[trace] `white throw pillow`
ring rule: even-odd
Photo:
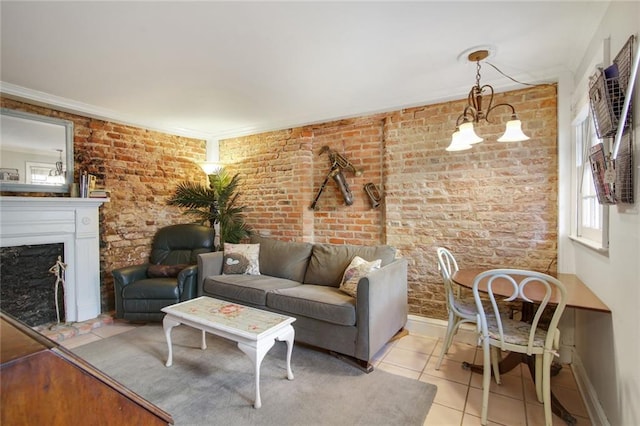
[[[340,286],[340,290],[353,297],[357,297],[357,286],[360,279],[375,269],[379,269],[381,264],[381,258],[370,262],[365,260],[358,256],[355,256],[347,268],[345,269]]]
[[[260,244],[238,244],[224,243],[223,268],[223,274],[235,274],[256,275],[260,275],[259,262],[259,250]]]

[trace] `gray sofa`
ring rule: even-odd
[[[395,249],[387,245],[367,246],[320,244],[286,242],[254,235],[250,243],[260,243],[259,261],[260,275],[223,275],[223,252],[206,253],[198,255],[198,296],[208,296],[284,314],[294,317],[295,340],[353,358],[361,366],[371,372],[371,359],[393,336],[404,328],[407,320],[407,260],[396,257]],[[338,289],[345,269],[356,255],[368,261],[381,259],[381,267],[359,280],[356,299]]]

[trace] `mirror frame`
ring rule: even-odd
[[[10,192],[32,192],[55,193],[69,193],[74,180],[74,125],[72,121],[25,112],[6,108],[1,108],[0,114],[14,117],[62,126],[65,128],[66,170],[67,170],[65,183],[60,185],[44,185],[20,183],[7,183],[0,180],[0,190]]]

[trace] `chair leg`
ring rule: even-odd
[[[535,354],[535,376],[534,378],[536,391],[536,395],[539,402],[543,403],[543,379],[542,379],[544,367],[543,364],[543,354]]]
[[[448,323],[446,333],[444,338],[440,355],[437,363],[435,369],[439,371],[444,356],[448,351],[450,345],[453,339],[453,335],[455,331],[457,320],[456,315],[450,311],[449,314]]]
[[[499,369],[500,355],[500,351],[499,347],[491,346],[491,350],[492,368],[494,374],[495,380],[497,384],[501,384],[500,372]]]
[[[488,403],[490,386],[491,376],[491,348],[486,337],[483,342],[483,395],[482,399],[481,422],[482,426],[486,426],[488,421]]]
[[[552,426],[553,420],[551,401],[550,382],[550,375],[551,365],[553,358],[553,353],[545,352],[542,357],[543,359],[542,364],[542,389],[543,399],[545,418],[545,426]]]

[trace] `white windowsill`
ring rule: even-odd
[[[608,247],[604,247],[599,243],[594,242],[594,241],[579,237],[570,235],[569,239],[573,241],[591,249],[603,255],[608,256],[609,252]]]

